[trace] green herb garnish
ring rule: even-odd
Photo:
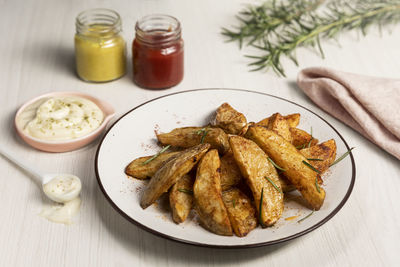
[[[312,215],[315,211],[314,209],[313,211],[306,216],[296,222],[300,223]]]
[[[310,148],[312,140],[314,139],[313,136],[313,130],[312,126],[310,132],[311,138],[312,139],[310,139],[308,144],[308,148]]]
[[[269,177],[265,176],[265,177],[274,187],[278,192],[282,194],[282,192],[280,188],[276,186],[276,185]]]
[[[196,130],[197,135],[202,135],[201,138],[201,144],[205,143],[204,142],[204,140],[208,132],[207,126],[206,128],[203,128],[197,131]]]
[[[145,165],[152,161],[156,158],[161,154],[165,152],[171,145],[168,145],[166,146],[160,151],[152,157],[141,164],[144,165]]]
[[[236,204],[236,202],[234,198],[232,201],[233,208],[235,208]]]
[[[262,227],[266,227],[265,226],[262,220],[262,209],[263,195],[263,191],[264,187],[263,189],[262,187],[260,200],[259,207],[259,222]]]
[[[302,163],[304,164],[314,171],[318,173],[319,173],[321,172],[312,166],[312,165],[307,162],[303,160]]]
[[[323,161],[323,159],[313,158],[307,158],[308,161]]]
[[[287,170],[285,169],[284,169],[277,165],[272,159],[268,157],[268,159],[273,165],[273,166],[279,170],[283,171],[283,172]]]
[[[321,192],[320,189],[318,182],[318,176],[316,176],[315,181],[315,186],[319,194]]]
[[[306,144],[305,142],[304,144],[297,146],[296,145],[296,149],[300,150],[305,148]]]
[[[346,152],[340,157],[333,162],[330,166],[330,167],[336,164],[342,160],[348,155],[349,155],[349,153],[356,147],[353,147]]]
[[[193,195],[193,191],[192,190],[182,189],[184,188],[179,188],[178,191],[184,193],[191,195]]]
[[[277,0],[267,0],[260,4],[250,4],[236,16],[240,23],[238,27],[231,29],[222,28],[222,33],[231,41],[238,41],[241,48],[243,43],[260,50],[262,54],[247,57],[255,60],[250,64],[254,70],[271,69],[279,75],[286,76],[282,63],[282,59],[287,56],[297,67],[296,51],[301,47],[314,49],[324,59],[324,55],[321,45],[321,40],[337,40],[337,36],[343,32],[358,29],[363,35],[367,35],[367,29],[372,25],[376,25],[381,29],[382,25],[398,23],[400,19],[400,5],[398,0],[367,0],[342,1],[330,0],[297,0],[293,1]],[[321,5],[324,1],[326,4]]]

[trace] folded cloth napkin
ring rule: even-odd
[[[327,68],[317,67],[304,69],[298,74],[297,81],[298,86],[321,108],[348,125],[379,146],[400,160],[400,80],[365,76],[338,71]]]

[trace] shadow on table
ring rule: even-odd
[[[47,68],[51,69],[51,72],[58,73],[65,73],[70,75],[77,76],[75,69],[75,58],[74,47],[70,45],[62,45],[44,44],[40,43],[31,47],[33,51],[28,54],[30,63],[36,67],[34,68],[41,68],[45,69]]]
[[[146,254],[146,258],[160,259],[160,255],[167,260],[172,258],[174,262],[189,263],[187,262],[203,264],[212,262],[217,263],[233,264],[243,262],[248,262],[267,255],[284,247],[296,245],[297,240],[280,244],[250,249],[220,249],[200,247],[179,243],[162,238],[147,232],[132,224],[124,218],[115,210],[111,206],[107,201],[100,190],[97,190],[96,197],[96,207],[103,223],[109,232],[129,251],[141,251]]]

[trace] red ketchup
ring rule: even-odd
[[[136,35],[132,45],[133,67],[133,72],[134,82],[139,86],[144,88],[157,89],[169,88],[178,84],[182,81],[184,72],[184,45],[181,36],[181,27],[179,21],[173,17],[165,15],[149,15],[139,20],[136,24]]]

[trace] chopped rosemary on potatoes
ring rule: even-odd
[[[269,177],[265,176],[266,179],[273,185],[276,190],[282,194],[282,192],[280,188],[278,187],[277,186]]]
[[[179,188],[178,191],[184,193],[191,195],[193,195],[193,191],[192,190],[182,189],[184,188]]]
[[[318,182],[318,176],[316,176],[315,181],[315,186],[319,194],[321,192],[320,189]]]
[[[308,161],[323,161],[323,159],[313,158],[307,158]]]
[[[284,169],[279,166],[269,157],[268,156],[268,160],[273,164],[273,166],[279,170],[283,171],[283,172],[287,170],[285,169]]]
[[[351,151],[352,150],[356,147],[353,147],[346,152],[340,157],[333,162],[329,167],[330,167],[336,164],[342,160],[347,156],[348,156]]]
[[[143,161],[142,165],[146,165],[147,164],[156,158],[161,154],[165,152],[171,145],[168,145],[166,146],[160,151],[152,157],[144,162]]]
[[[204,140],[208,132],[208,130],[207,127],[203,128],[195,132],[199,135],[203,135],[201,137],[201,142],[203,145],[204,141]]]
[[[300,223],[311,216],[315,211],[314,209],[313,211],[306,216],[296,222]]]
[[[307,162],[303,160],[302,163],[306,165],[308,167],[314,171],[318,173],[320,173],[320,171],[315,168],[310,164]]]
[[[262,208],[263,196],[263,192],[264,188],[262,188],[261,193],[260,201],[259,206],[259,222],[262,227],[266,227],[265,226],[262,220]]]
[[[311,137],[308,144],[308,148],[310,148],[312,140],[314,139],[313,136],[313,128],[311,127],[310,133]]]

